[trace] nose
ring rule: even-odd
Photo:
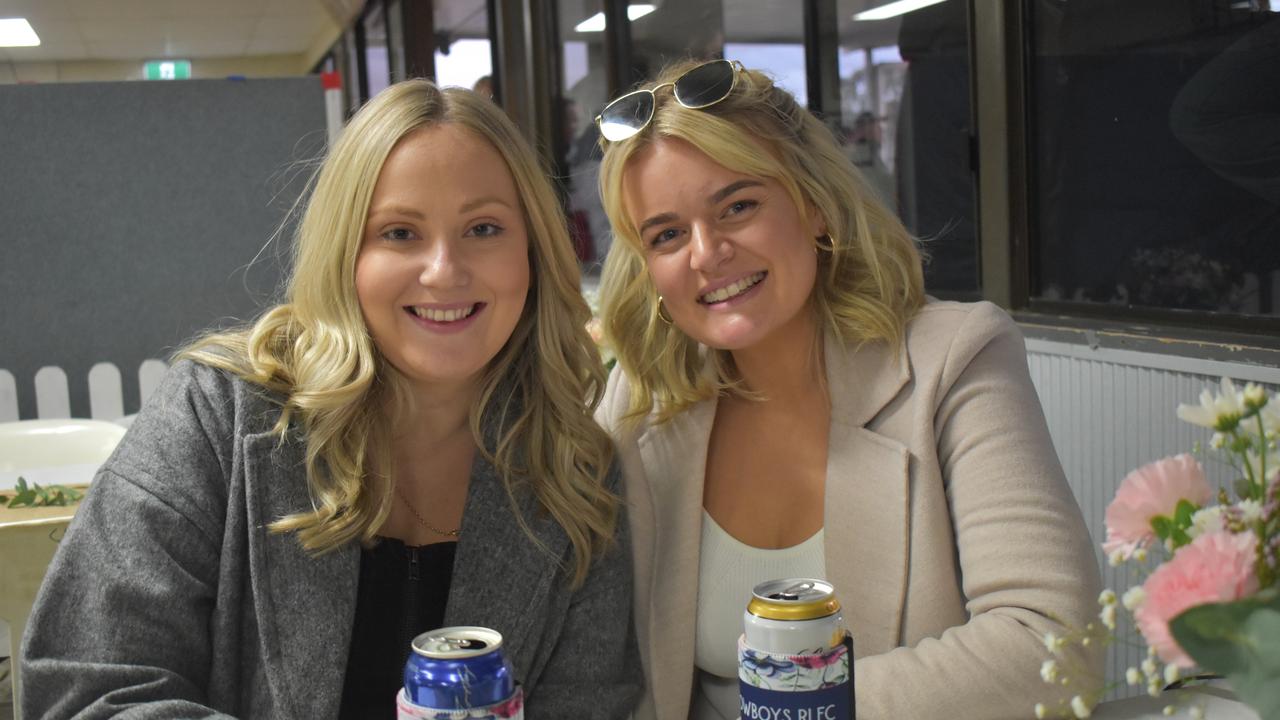
[[[713,271],[732,257],[733,250],[729,240],[701,224],[695,224],[691,227],[690,249],[691,247],[690,265],[692,269],[702,272]]]
[[[431,243],[423,251],[421,258],[422,268],[418,280],[423,287],[444,288],[453,288],[464,287],[470,282],[471,276],[464,251],[451,242],[441,240]]]

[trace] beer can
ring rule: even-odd
[[[502,650],[502,635],[497,631],[483,627],[459,626],[433,630],[417,636],[411,643],[412,651],[405,666],[403,698],[413,705],[436,710],[455,710],[479,708],[501,704],[512,699],[517,691],[512,666]]]
[[[839,645],[845,640],[846,629],[840,604],[830,583],[815,578],[788,578],[768,581],[755,586],[752,597],[744,614],[744,633],[747,646],[766,653],[786,655],[803,655],[820,654]]]

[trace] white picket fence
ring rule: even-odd
[[[90,418],[128,424],[125,414],[121,371],[114,363],[101,362],[93,365],[88,374]],[[31,380],[34,384],[36,403],[36,419],[71,418],[68,376],[62,368],[55,366],[46,366],[39,369]],[[11,372],[0,368],[0,422],[19,421],[17,380]],[[140,400],[139,405],[149,397],[159,384],[167,369],[166,362],[156,359],[142,361],[137,371]]]

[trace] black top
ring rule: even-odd
[[[413,638],[422,633],[442,626],[452,577],[457,542],[444,542],[420,546],[407,546],[399,539],[381,538],[377,545],[362,551],[354,622],[339,719],[396,718],[395,697],[402,684],[403,672]]]

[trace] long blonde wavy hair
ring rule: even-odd
[[[653,120],[643,131],[625,141],[606,143],[599,179],[603,203],[616,237],[605,262],[600,289],[605,338],[630,380],[629,417],[634,420],[656,410],[659,423],[720,392],[742,392],[729,351],[704,351],[696,341],[659,317],[658,296],[646,268],[641,238],[624,202],[624,178],[631,158],[658,139],[677,138],[689,143],[725,168],[754,177],[774,179],[784,187],[803,216],[815,208],[829,232],[818,252],[818,272],[810,302],[819,324],[847,344],[881,340],[897,344],[904,334],[907,321],[924,302],[922,261],[914,240],[896,216],[879,202],[840,147],[830,130],[762,72],[739,68],[735,88],[725,100],[701,110],[687,109],[674,100],[669,88],[657,91]],[[702,61],[687,60],[665,68],[647,89],[670,83]],[[713,364],[715,373],[705,372],[707,362]]]
[[[528,484],[541,507],[561,525],[574,547],[573,582],[580,585],[595,555],[611,545],[619,502],[603,483],[612,461],[612,444],[591,417],[604,389],[604,373],[596,347],[584,328],[591,313],[581,294],[579,272],[560,203],[538,159],[506,115],[490,101],[464,89],[440,89],[425,79],[393,84],[365,105],[352,119],[314,177],[293,245],[293,268],[284,300],[246,328],[203,336],[177,355],[227,370],[284,398],[275,431],[283,438],[293,423],[305,436],[307,477],[314,510],[276,520],[273,531],[294,532],[307,550],[321,554],[353,540],[370,543],[390,512],[393,500],[390,424],[411,410],[407,381],[378,353],[363,318],[355,288],[355,267],[373,190],[385,159],[399,141],[420,128],[447,123],[463,127],[488,141],[501,154],[514,178],[530,240],[531,285],[523,312],[509,340],[483,372],[480,392],[469,416],[478,449],[497,467],[514,508],[517,485]]]

